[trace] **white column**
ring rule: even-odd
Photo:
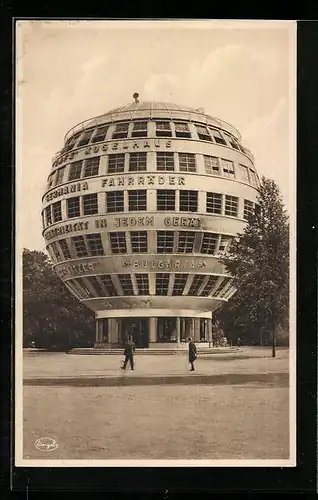
[[[177,317],[176,320],[176,326],[177,340],[177,344],[181,343],[180,342],[180,317]]]
[[[150,318],[149,319],[149,343],[155,343],[156,341],[156,326],[157,326],[156,322],[156,318],[152,317]]]

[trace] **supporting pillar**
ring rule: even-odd
[[[212,329],[212,319],[208,319],[208,335],[209,347],[213,347]]]
[[[99,321],[97,318],[95,321],[95,341],[97,345],[99,342]]]
[[[149,319],[149,343],[155,343],[157,338],[156,332],[157,324],[156,318],[152,317],[150,318]]]
[[[199,342],[200,340],[200,318],[195,318],[194,321],[194,340],[195,342]]]
[[[176,320],[176,328],[177,340],[177,344],[180,344],[180,317],[177,317]]]

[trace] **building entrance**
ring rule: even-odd
[[[119,320],[120,340],[121,344],[124,344],[128,336],[131,336],[136,345],[137,348],[149,348],[149,318],[124,318]]]

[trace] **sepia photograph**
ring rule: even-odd
[[[15,22],[16,281],[15,286],[15,465],[35,467],[140,467],[296,466],[296,21],[217,20],[24,20]]]

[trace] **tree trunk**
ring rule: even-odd
[[[272,334],[272,357],[275,357],[276,355],[276,324],[275,317],[273,321]]]

